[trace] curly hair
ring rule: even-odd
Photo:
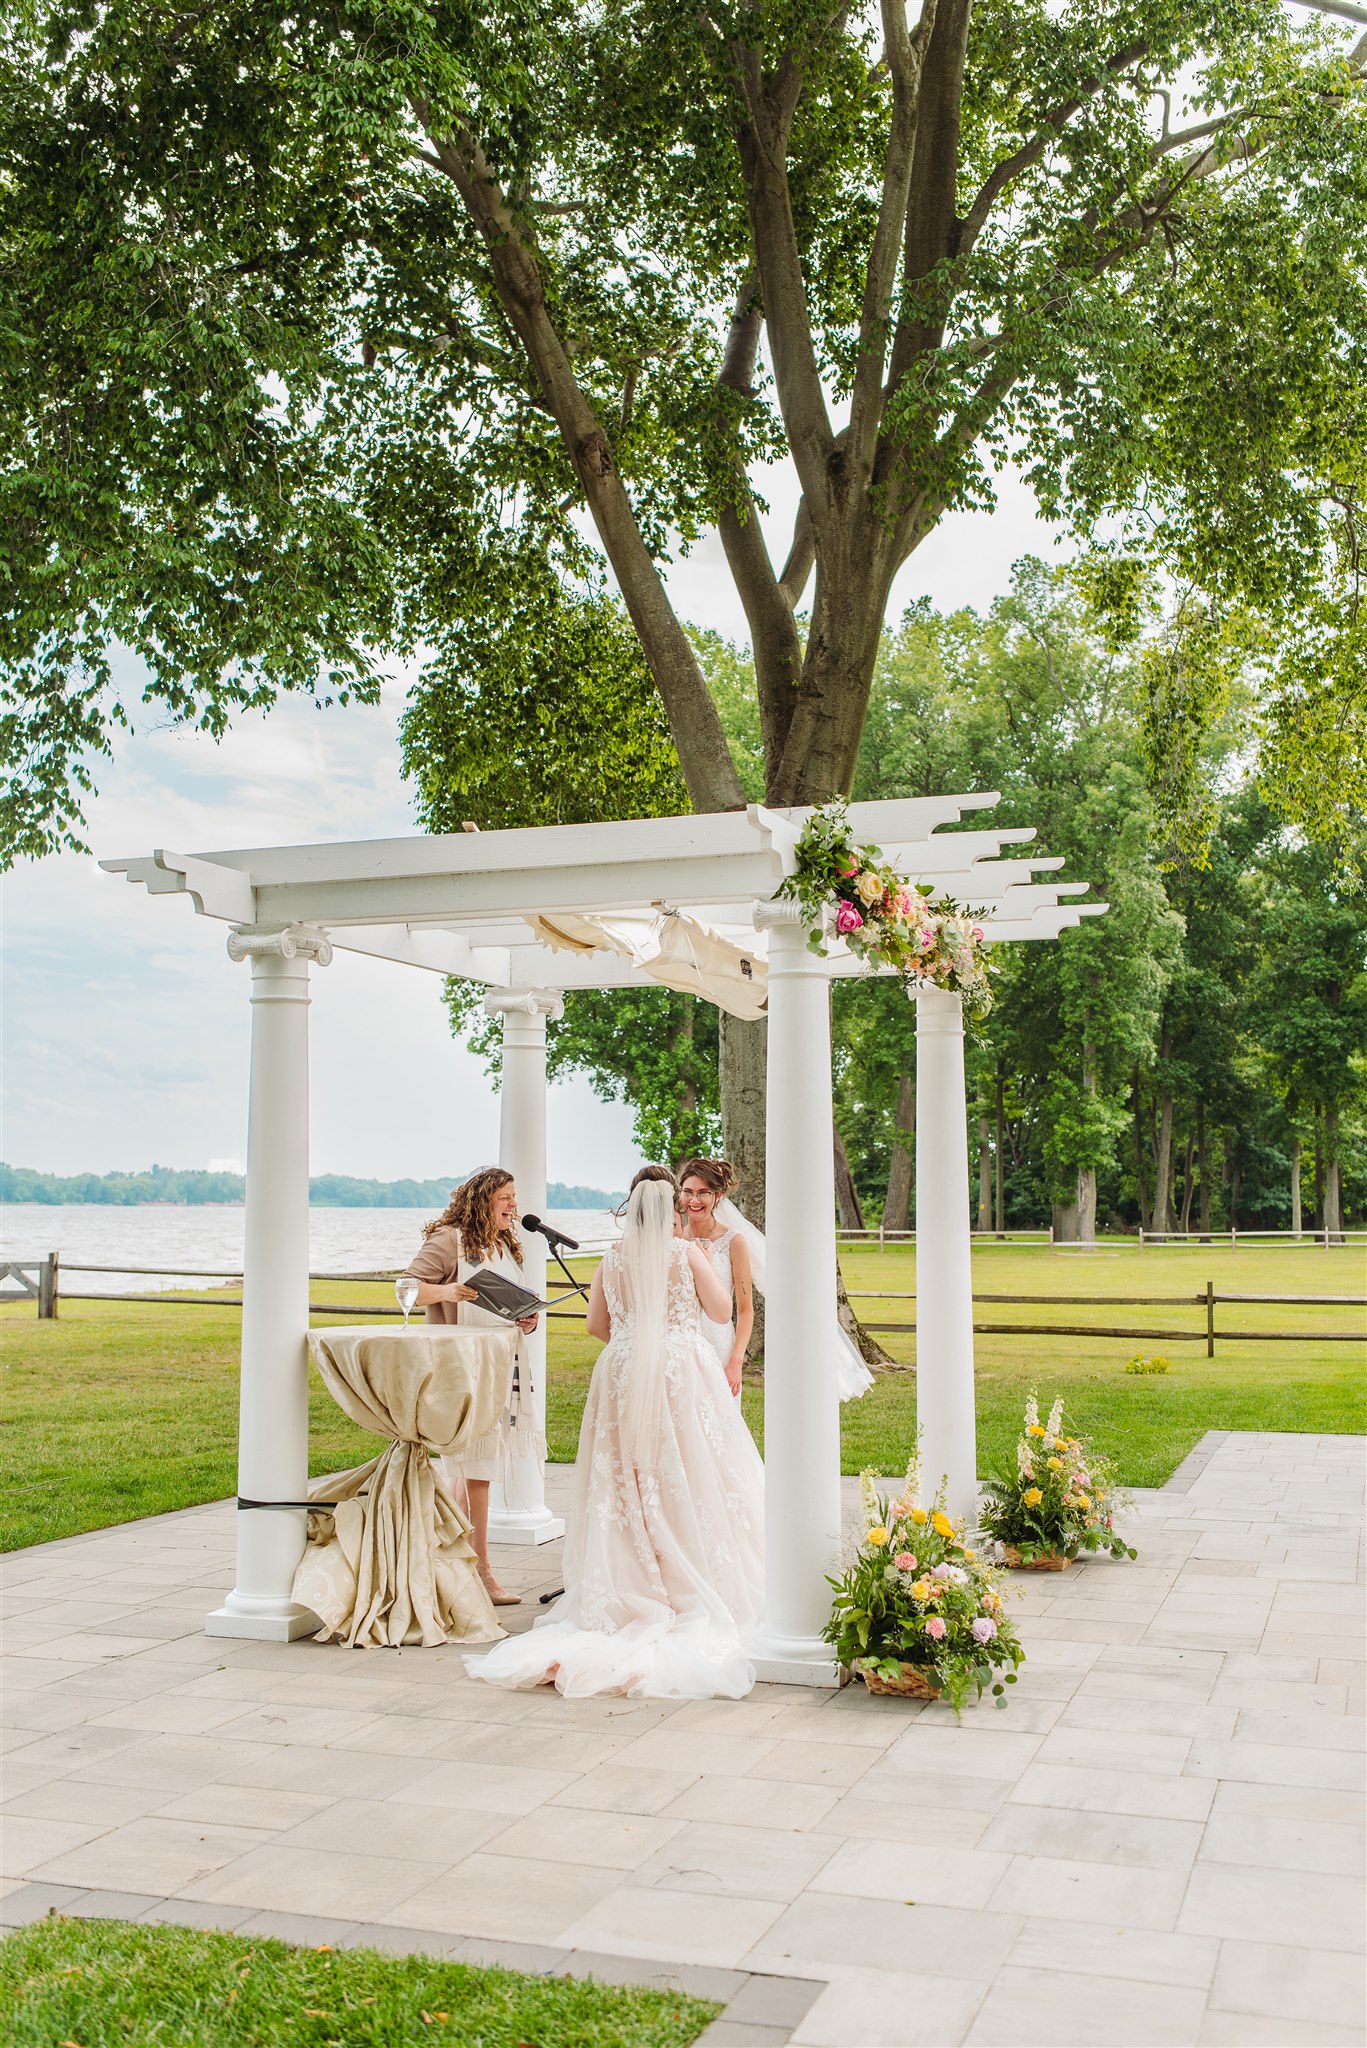
[[[521,1264],[522,1259],[521,1241],[514,1229],[496,1230],[492,1215],[493,1198],[504,1188],[512,1184],[515,1176],[501,1166],[488,1166],[473,1172],[452,1194],[446,1210],[423,1228],[425,1240],[441,1227],[454,1226],[460,1230],[464,1257],[476,1262],[493,1257],[501,1245]]]
[[[726,1159],[695,1157],[685,1162],[679,1171],[678,1182],[680,1188],[689,1177],[699,1179],[718,1200],[730,1194],[737,1184],[736,1170]]]

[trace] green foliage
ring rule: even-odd
[[[1166,1375],[1171,1369],[1171,1361],[1160,1355],[1148,1356],[1136,1355],[1125,1364],[1124,1371],[1131,1376]]]
[[[353,2048],[416,2048],[437,2036],[451,2048],[519,2048],[534,2040],[553,2040],[558,2048],[688,2048],[720,2007],[676,1992],[612,1986],[551,1974],[532,1975],[360,1948],[294,1947],[270,1938],[118,1921],[51,1917],[8,1934],[0,1944],[0,1982],[9,2048],[48,2048],[53,2042],[174,2041],[178,2048],[325,2048],[343,2038]]]
[[[418,816],[428,832],[457,831],[467,819],[486,829],[675,814],[688,809],[687,794],[669,728],[640,649],[621,605],[601,595],[578,594],[547,578],[541,564],[524,558],[495,584],[496,599],[452,624],[415,685],[401,723],[403,771],[416,784]]]
[[[1224,620],[1249,607],[1271,636],[1263,740],[1269,787],[1316,831],[1339,830],[1362,803],[1362,625],[1358,603],[1367,166],[1362,68],[1337,24],[1255,0],[973,8],[961,69],[942,16],[924,73],[958,157],[918,151],[913,218],[876,237],[897,94],[871,18],[770,4],[703,14],[665,1],[558,9],[374,0],[337,12],[241,0],[190,13],[142,0],[34,0],[13,13],[0,76],[0,634],[7,853],[79,842],[82,798],[119,725],[169,716],[218,735],[234,712],[288,691],[372,697],[385,660],[423,664],[407,741],[420,776],[455,736],[463,759],[421,785],[425,806],[561,816],[600,769],[614,794],[637,772],[666,791],[674,773],[585,533],[597,522],[682,753],[704,716],[655,568],[728,517],[756,517],[749,477],[791,454],[817,499],[815,611],[823,625],[798,652],[759,631],[769,689],[740,763],[745,789],[844,788],[859,738],[876,614],[898,565],[952,507],[991,502],[995,465],[1021,451],[1044,508],[1084,535],[1112,537],[1119,567],[1096,582],[1125,611],[1130,563],[1158,561]],[[532,698],[555,729],[550,774],[519,749],[507,773],[467,704],[488,683],[490,729],[520,727]],[[759,267],[769,344],[752,370],[721,380],[733,306]],[[792,594],[751,551],[747,604],[792,626]],[[782,765],[794,661],[822,717]],[[772,113],[784,177],[760,179],[752,139]],[[146,684],[119,686],[115,642],[145,663]],[[827,396],[868,416],[838,444]],[[873,249],[891,244],[907,261],[871,275]],[[1210,700],[1187,688],[1177,738]],[[797,86],[786,112],[745,102]]]

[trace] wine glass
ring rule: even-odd
[[[419,1289],[419,1282],[413,1275],[403,1274],[395,1281],[395,1291],[404,1316],[404,1328],[408,1327],[410,1314],[417,1301]]]

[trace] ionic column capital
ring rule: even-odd
[[[245,928],[236,928],[229,934],[226,945],[229,958],[235,962],[273,957],[289,960],[302,958],[321,967],[329,965],[333,957],[333,949],[326,932],[303,926],[289,926],[266,932]]]
[[[802,907],[793,899],[765,899],[754,903],[752,913],[752,921],[756,929],[763,931],[804,925],[805,919]]]
[[[558,1021],[564,1014],[563,996],[558,992],[546,990],[520,990],[492,988],[485,993],[484,1006],[487,1016],[522,1016]]]

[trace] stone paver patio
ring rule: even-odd
[[[1030,1658],[1007,1712],[945,1708],[761,1685],[746,1701],[677,1705],[498,1694],[465,1679],[457,1650],[374,1652],[206,1639],[201,1620],[231,1583],[232,1512],[224,1503],[45,1546],[5,1560],[2,1923],[17,1924],[56,1908],[388,1946],[693,1988],[727,2004],[708,2042],[916,2048],[1212,2044],[1290,2048],[1363,2042],[1363,1442],[1350,1438],[1210,1433],[1164,1489],[1135,1497],[1136,1565],[1088,1561],[1060,1577],[1023,1579],[1017,1611]],[[557,1584],[558,1548],[501,1553],[499,1572],[530,1595]]]

